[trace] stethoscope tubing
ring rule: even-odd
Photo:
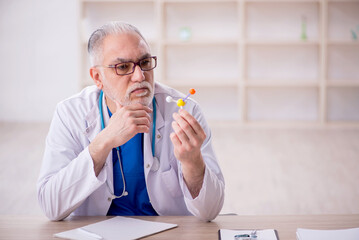
[[[152,155],[155,159],[155,143],[156,123],[156,106],[155,99],[154,96],[152,101],[153,107],[153,119],[152,138]],[[128,194],[128,192],[126,190],[125,178],[124,176],[122,164],[120,158],[119,150],[119,146],[117,147],[116,147],[118,159],[120,165],[120,169],[122,177],[124,187],[123,188],[122,194],[119,196],[114,195],[116,194],[110,192],[112,196],[111,199],[122,198],[120,197],[127,196]],[[105,127],[104,119],[103,114],[103,105],[102,107],[103,100],[103,91],[101,90],[99,98],[99,108],[101,123],[101,129],[102,131]],[[110,188],[107,181],[106,182],[107,186],[110,190]]]

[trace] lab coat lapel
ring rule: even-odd
[[[157,146],[159,145],[162,140],[162,135],[164,124],[164,119],[162,113],[161,113],[159,104],[156,100],[156,129],[155,134],[156,135],[152,136],[153,130],[153,123],[152,126],[149,132],[144,134],[144,164],[145,176],[147,177],[148,174],[153,165],[152,146],[153,136],[155,139],[155,156],[159,155]],[[153,120],[153,115],[152,117],[152,122]]]
[[[101,119],[98,104],[96,104],[89,112],[85,119],[88,127],[85,129],[84,133],[90,142],[94,141],[93,140],[101,130]],[[108,185],[109,185],[112,192],[114,191],[113,186],[113,171],[112,156],[112,152],[111,150],[108,156],[107,156],[105,165],[105,169],[107,176]],[[106,110],[107,110],[107,106],[105,101],[105,97],[103,95],[102,104],[103,114],[105,125],[106,127],[108,124],[109,120],[109,116]],[[97,98],[97,103],[98,103],[98,99]]]

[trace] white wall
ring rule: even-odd
[[[70,0],[0,0],[0,84],[0,121],[50,121],[57,102],[77,92],[79,84],[78,33],[78,1]]]

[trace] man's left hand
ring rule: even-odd
[[[172,127],[174,131],[170,136],[172,142],[174,146],[174,152],[175,156],[181,163],[184,180],[193,198],[197,197],[199,193],[202,186],[205,169],[205,164],[201,152],[201,147],[206,137],[206,135],[203,129],[196,119],[184,109],[180,109],[178,113],[173,114],[174,121],[172,123]]]

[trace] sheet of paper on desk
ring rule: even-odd
[[[237,235],[246,234],[250,235],[254,230],[234,230],[224,229],[220,229],[219,232],[219,239],[222,240],[234,240],[234,236]],[[257,230],[256,234],[257,236],[256,240],[277,240],[277,237],[274,229],[267,229],[263,230]]]
[[[85,226],[80,229],[79,228],[55,234],[53,236],[66,239],[89,240],[94,240],[98,239],[113,240],[111,239],[121,240],[136,239],[177,227],[177,224],[171,224],[158,222],[148,221],[126,217],[117,216],[113,218],[103,221]]]
[[[320,230],[304,229],[298,228],[296,233],[297,235],[297,239],[300,240],[316,240],[320,239],[331,240],[343,239],[348,240],[358,240],[359,238],[359,228],[344,229],[338,230]]]

